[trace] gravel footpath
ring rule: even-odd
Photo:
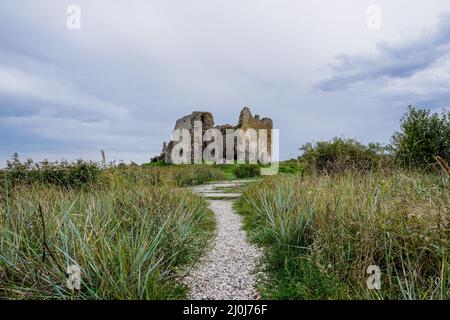
[[[190,298],[196,300],[206,299],[211,300],[250,300],[259,298],[255,286],[255,276],[253,273],[257,262],[261,254],[260,250],[256,247],[248,243],[244,230],[242,230],[242,224],[241,217],[234,212],[232,198],[236,197],[236,193],[228,194],[221,192],[214,192],[214,188],[218,186],[223,187],[232,187],[238,185],[237,183],[223,182],[199,187],[195,187],[194,191],[208,197],[230,197],[230,200],[216,200],[210,199],[210,208],[215,212],[217,223],[217,234],[213,244],[212,250],[207,253],[200,262],[197,268],[192,271],[188,276],[184,278],[184,283],[191,288],[190,294]]]

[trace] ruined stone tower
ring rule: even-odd
[[[209,112],[202,112],[196,111],[191,114],[177,120],[174,130],[179,129],[185,129],[189,131],[191,135],[191,142],[194,138],[194,124],[197,120],[202,122],[202,135],[209,129],[216,128],[225,136],[226,130],[231,129],[236,130],[241,128],[244,132],[250,129],[254,129],[258,132],[259,129],[267,129],[267,149],[270,155],[272,143],[271,129],[273,129],[273,121],[269,118],[260,119],[259,115],[253,116],[249,108],[245,107],[241,111],[238,124],[234,126],[228,124],[222,125],[214,126],[214,116]],[[167,145],[165,142],[161,156],[153,158],[154,161],[163,160],[168,164],[172,163],[171,155],[173,148],[177,142],[171,140]],[[202,141],[202,150],[206,147],[206,143]],[[224,141],[224,157],[226,154],[226,145]],[[191,153],[193,158],[194,153],[193,149]],[[236,156],[236,149],[234,153]]]

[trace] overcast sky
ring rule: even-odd
[[[364,142],[375,141],[386,143],[397,128],[399,119],[409,104],[438,110],[450,104],[450,0],[409,1],[403,0],[188,0],[108,0],[2,0],[0,7],[0,160],[2,164],[14,152],[18,152],[22,159],[100,159],[100,150],[104,149],[109,160],[144,162],[161,150],[163,140],[169,140],[175,120],[195,110],[213,112],[216,124],[237,123],[241,107],[249,106],[254,114],[271,117],[280,132],[281,158],[297,156],[299,146],[307,142],[341,136],[356,138]],[[67,29],[67,6],[75,4],[81,8],[81,30]],[[381,11],[381,30],[367,28],[367,7],[377,4]]]

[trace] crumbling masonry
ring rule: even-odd
[[[269,118],[264,118],[260,119],[259,115],[252,116],[250,109],[246,107],[242,109],[239,118],[239,122],[235,127],[228,124],[224,125],[214,126],[214,116],[209,112],[202,112],[196,111],[176,121],[176,124],[174,130],[181,129],[185,129],[189,131],[191,135],[191,141],[193,141],[194,131],[194,124],[197,120],[202,122],[202,130],[203,134],[210,129],[218,129],[225,138],[225,136],[227,129],[237,130],[241,128],[244,132],[250,129],[254,129],[257,133],[259,129],[267,129],[267,151],[271,154],[272,142],[271,129],[273,129],[273,121]],[[172,163],[171,155],[173,147],[178,143],[174,141],[170,141],[167,145],[164,141],[163,151],[160,156],[153,158],[152,162],[164,160],[168,164]],[[226,154],[226,145],[225,141],[223,145],[224,149],[224,159]],[[206,147],[207,143],[203,141],[203,151]],[[236,149],[233,155],[237,155]]]

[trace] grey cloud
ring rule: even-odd
[[[16,150],[25,157],[50,158],[98,157],[99,149],[105,149],[109,157],[126,160],[143,161],[160,152],[162,142],[170,137],[175,119],[197,110],[213,111],[217,123],[236,123],[241,106],[250,106],[254,113],[272,117],[280,133],[282,158],[295,156],[299,145],[313,139],[329,138],[342,134],[368,140],[386,140],[396,125],[401,109],[396,101],[384,101],[385,93],[364,88],[357,92],[324,92],[316,89],[315,84],[321,73],[317,71],[335,55],[349,47],[354,52],[363,52],[373,45],[372,40],[358,41],[354,39],[366,39],[366,30],[360,27],[365,17],[365,1],[349,0],[345,4],[333,0],[297,1],[248,0],[244,1],[203,0],[183,1],[143,0],[76,0],[82,10],[82,31],[70,32],[65,28],[66,6],[75,2],[67,0],[1,0],[0,13],[0,162]],[[443,97],[444,87],[436,90],[436,82],[405,78],[410,82],[384,81],[379,74],[391,69],[363,56],[347,56],[341,58],[343,69],[335,69],[335,77],[360,79],[362,71],[378,77],[379,86],[400,99],[405,88],[409,88],[411,99]],[[430,55],[436,63],[441,52],[429,48],[446,42],[448,33],[441,26],[424,49],[424,55],[413,55],[405,68],[399,67],[391,73],[406,77],[409,70],[422,69]],[[380,5],[395,12],[396,26],[408,26],[410,17],[424,17],[423,10],[431,7],[418,1],[408,17],[389,0],[380,0]],[[432,4],[428,17],[449,9],[450,5],[438,0],[429,0]],[[379,49],[391,58],[403,53],[395,46]],[[434,66],[434,74],[445,66]],[[423,26],[429,25],[429,18],[423,20]],[[397,0],[405,6],[411,1]],[[445,72],[440,72],[440,79],[445,79]],[[434,78],[431,72],[427,79]],[[356,71],[349,71],[353,65]]]
[[[406,78],[426,69],[449,54],[450,50],[450,14],[442,14],[435,30],[425,33],[418,39],[410,43],[402,44],[391,44],[385,43],[378,45],[376,54],[370,55],[365,54],[355,55],[340,55],[336,56],[336,63],[331,65],[332,77],[319,83],[319,88],[325,91],[329,91],[345,89],[352,85],[362,82],[373,81],[381,81],[392,78]]]

